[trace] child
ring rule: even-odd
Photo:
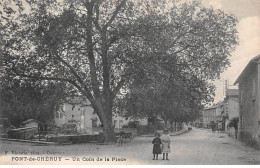
[[[168,158],[168,153],[169,153],[171,152],[170,147],[170,143],[171,141],[169,133],[168,135],[168,131],[167,129],[163,131],[163,134],[161,138],[162,143],[162,147],[163,159],[161,160],[165,160],[165,154],[166,156],[166,160],[170,160]]]
[[[159,138],[160,136],[160,134],[158,133],[155,134],[156,137],[153,139],[152,144],[154,144],[153,147],[153,160],[155,160],[155,156],[156,156],[156,160],[158,160],[158,154],[161,154],[161,145],[160,147],[161,143],[161,139]]]

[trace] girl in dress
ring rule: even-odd
[[[155,160],[155,156],[157,161],[158,159],[158,154],[161,154],[161,141],[160,137],[159,139],[160,135],[161,134],[157,133],[154,135],[156,136],[153,140],[152,142],[153,146],[153,160]]]
[[[167,129],[163,131],[163,135],[161,136],[162,146],[163,159],[161,160],[165,160],[165,156],[166,156],[166,160],[170,160],[168,158],[168,153],[172,152],[171,151],[170,149],[170,145],[171,139],[168,131]]]

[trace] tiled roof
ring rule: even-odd
[[[235,85],[241,81],[245,76],[248,72],[247,72],[249,69],[251,65],[252,67],[253,62],[254,64],[259,58],[260,60],[260,55],[257,56],[250,60],[250,61],[239,76],[236,80],[234,84]]]

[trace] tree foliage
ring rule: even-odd
[[[19,0],[12,0],[12,4],[16,4],[16,10],[7,3],[2,3],[1,37],[3,42],[1,46],[4,67],[3,72],[15,77],[29,78],[39,80],[53,80],[68,83],[78,89],[81,94],[88,98],[104,126],[105,137],[109,137],[112,131],[112,110],[117,96],[122,89],[126,90],[136,85],[142,92],[145,83],[157,80],[170,82],[172,77],[177,85],[177,80],[189,80],[193,77],[209,90],[207,80],[214,80],[229,64],[229,57],[237,42],[236,31],[236,19],[220,10],[216,11],[211,8],[205,8],[197,1],[180,4],[174,1],[168,2],[172,5],[167,4],[166,1],[157,1],[97,0],[82,0],[58,2],[54,0],[42,1],[27,1],[26,6]],[[164,79],[155,77],[153,72],[159,72],[167,77]],[[162,87],[162,91],[167,89]],[[184,84],[180,81],[179,85]]]
[[[129,92],[120,104],[129,112],[124,115],[135,117],[160,116],[167,121],[190,121],[201,115],[201,110],[203,106],[213,101],[215,86],[209,82],[219,77],[220,73],[224,71],[229,65],[229,57],[237,43],[237,32],[235,27],[237,20],[232,16],[226,14],[222,11],[204,7],[199,3],[195,1],[190,3],[185,3],[179,6],[173,6],[166,15],[151,15],[149,19],[154,21],[156,26],[151,29],[152,32],[143,35],[143,44],[146,44],[145,48],[151,51],[146,58],[151,58],[146,61],[145,68],[134,77]]]
[[[5,78],[4,80],[2,77],[2,83],[0,91],[1,96],[0,99],[1,108],[0,109],[1,118],[8,118],[11,123],[16,127],[20,127],[21,122],[23,122],[28,119],[35,119],[45,124],[53,123],[54,115],[57,110],[59,110],[60,106],[65,100],[67,94],[64,89],[65,88],[64,84],[60,83],[48,83],[40,81],[25,80],[21,80],[13,79],[11,81]]]

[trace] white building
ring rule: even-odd
[[[56,112],[55,117],[55,124],[60,127],[64,124],[73,121],[77,123],[77,127],[78,131],[90,132],[95,132],[95,130],[93,131],[93,128],[96,128],[101,126],[101,122],[100,122],[99,118],[91,106],[90,102],[82,97],[75,97],[77,98],[70,99],[62,105],[60,110]],[[117,114],[113,114],[113,124],[115,128],[121,128],[125,125],[127,125],[131,121],[137,123],[141,125],[147,125],[148,121],[147,119],[134,120],[132,119],[123,117]]]
[[[91,106],[89,101],[81,97],[78,97],[71,99],[64,103],[59,111],[56,112],[55,119],[55,123],[57,126],[61,126],[66,123],[71,122],[76,122],[78,131],[85,131],[88,129],[95,127],[96,127],[101,124],[100,123],[97,116],[94,112],[93,108]]]

